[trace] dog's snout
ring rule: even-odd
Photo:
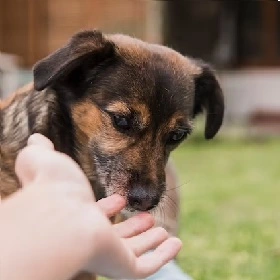
[[[139,211],[146,211],[150,210],[156,206],[159,202],[159,198],[157,195],[147,188],[141,187],[138,186],[131,189],[127,196],[129,206],[133,209]]]

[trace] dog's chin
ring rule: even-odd
[[[129,207],[125,207],[121,212],[121,213],[124,217],[129,218],[141,213],[148,213],[153,214],[153,213],[157,207],[154,207],[153,209],[146,211],[142,211],[136,210],[128,206]]]
[[[133,209],[129,207],[124,208],[121,212],[121,214],[127,218],[133,217],[134,216],[140,213],[144,213],[143,212],[136,210]]]

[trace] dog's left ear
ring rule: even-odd
[[[224,115],[224,99],[221,87],[216,77],[212,68],[205,63],[196,61],[196,65],[197,63],[201,69],[200,74],[195,76],[195,98],[193,116],[194,117],[205,109],[206,114],[205,137],[207,139],[212,139],[216,134],[219,130],[222,124]]]
[[[74,35],[66,45],[37,63],[33,68],[34,80],[34,88],[39,91],[53,85],[57,82],[61,80],[77,68],[86,63],[90,63],[94,65],[113,54],[115,45],[112,42],[106,39],[100,31],[96,30],[90,31],[83,31]]]

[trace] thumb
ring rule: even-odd
[[[52,142],[47,138],[41,134],[37,133],[36,133],[32,135],[31,135],[28,140],[27,143],[28,146],[33,145],[38,145],[45,148],[50,150],[54,150],[54,146]]]
[[[24,186],[32,181],[33,181],[37,173],[38,169],[40,169],[39,163],[46,157],[45,154],[50,152],[54,150],[54,146],[52,142],[44,136],[37,133],[30,136],[27,142],[27,146],[18,154],[15,165],[15,171],[19,179]]]

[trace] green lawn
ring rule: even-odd
[[[280,141],[271,141],[255,143],[247,140],[241,141],[214,140],[210,141],[187,142],[176,150],[172,155],[179,173],[182,185],[180,189],[182,201],[181,210],[181,222],[180,235],[185,246],[179,256],[179,262],[182,268],[196,280],[222,280],[226,279],[235,280],[280,280]]]

